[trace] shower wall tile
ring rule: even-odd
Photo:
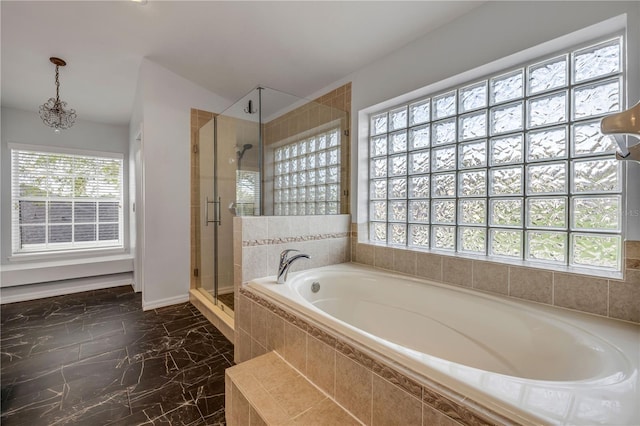
[[[640,323],[640,286],[636,283],[629,283],[621,281],[610,280],[609,285],[609,317]]]
[[[401,273],[412,275],[416,275],[417,268],[416,265],[417,254],[413,251],[402,249],[393,249],[393,267],[392,269]]]
[[[471,288],[472,284],[472,272],[473,262],[468,259],[452,257],[453,256],[443,256],[442,261],[443,282]]]
[[[530,268],[511,266],[509,268],[509,295],[513,297],[519,298],[541,303],[552,304],[553,300],[553,272]]]
[[[407,396],[406,392],[392,384],[375,374],[373,374],[373,382],[372,403],[373,407],[372,418],[372,426],[393,424],[406,425],[418,425],[422,424],[422,402],[418,399],[412,396]],[[388,406],[395,407],[389,411]]]
[[[356,242],[354,243],[355,249],[355,258],[353,261],[363,264],[374,266],[374,246],[366,244],[361,244]]]
[[[442,256],[436,254],[417,252],[416,276],[436,281],[442,281],[443,274],[442,273]]]
[[[269,275],[267,261],[267,255],[268,251],[266,246],[255,246],[253,247],[243,247],[242,260],[242,278],[243,282],[249,281],[253,279],[263,277]]]
[[[483,261],[473,261],[473,288],[480,290],[506,295],[509,293],[509,268],[507,265],[494,263]]]
[[[554,304],[558,306],[590,313],[607,316],[608,312],[608,282],[606,279],[592,278],[574,274],[560,273],[554,273]]]
[[[394,262],[393,258],[394,254],[394,249],[389,247],[381,246],[374,246],[374,267],[384,269],[393,270]]]

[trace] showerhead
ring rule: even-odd
[[[245,153],[245,151],[250,149],[254,147],[253,146],[252,144],[244,144],[241,150],[239,148],[237,151],[238,158],[239,160],[242,159],[242,158]]]

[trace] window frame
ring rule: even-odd
[[[12,261],[27,259],[31,260],[95,254],[121,253],[125,251],[127,238],[125,234],[127,215],[125,198],[126,186],[126,166],[125,155],[121,153],[105,152],[59,147],[9,143],[10,169],[10,180],[11,224],[10,228],[11,240],[11,254],[9,258]],[[114,197],[102,198],[98,196],[90,197],[77,197],[53,196],[49,193],[43,196],[20,196],[17,192],[16,181],[19,172],[15,168],[15,160],[14,155],[19,152],[26,152],[34,154],[57,155],[72,157],[96,158],[102,160],[116,160],[119,164],[118,178],[119,182],[118,195]],[[22,248],[20,228],[25,225],[20,223],[20,201],[40,201],[45,203],[45,220],[40,226],[45,226],[45,243],[34,245],[29,249]],[[63,226],[71,226],[72,232],[72,241],[68,242],[54,243],[49,242],[49,227],[56,224],[49,222],[49,207],[52,202],[60,202],[71,203],[72,218],[70,222],[65,222]],[[74,229],[77,224],[73,215],[75,203],[95,203],[95,220],[91,222],[82,222],[81,224],[95,225],[95,238],[91,241],[74,241]],[[112,220],[100,221],[100,202],[109,203],[118,203],[117,221]],[[101,243],[99,237],[101,223],[113,225],[117,224],[118,240],[105,240]]]
[[[613,235],[619,238],[617,268],[585,265],[572,265],[572,236],[585,233],[573,228],[572,206],[576,196],[572,188],[574,163],[583,159],[615,158],[613,154],[602,153],[579,157],[573,153],[572,135],[574,124],[600,120],[606,114],[590,116],[582,119],[573,117],[574,89],[611,81],[619,81],[619,111],[625,110],[628,101],[629,85],[627,81],[627,36],[622,32],[618,31],[589,38],[579,43],[567,43],[560,49],[549,50],[541,54],[539,50],[523,60],[500,67],[490,66],[491,72],[478,73],[468,72],[462,77],[456,76],[434,84],[420,90],[398,97],[402,102],[387,101],[360,112],[360,148],[366,148],[366,155],[360,157],[362,165],[367,167],[366,184],[360,181],[359,209],[364,208],[366,213],[360,217],[366,217],[366,235],[361,236],[360,241],[373,244],[419,251],[428,251],[516,264],[530,264],[547,269],[576,270],[591,273],[595,271],[617,274],[624,268],[623,249],[626,223],[623,217],[627,205],[626,176],[626,163],[618,162],[618,181],[620,188],[618,192],[592,194],[588,196],[603,196],[619,197],[618,230],[610,233],[602,230],[592,230],[593,234]],[[430,104],[429,121],[412,125],[409,121],[409,113],[407,109],[407,125],[404,129],[407,135],[407,159],[411,152],[409,147],[410,129],[425,125],[431,127],[427,149],[430,157],[434,148],[455,147],[456,156],[455,165],[451,172],[455,174],[455,197],[434,198],[430,190],[426,200],[429,204],[429,247],[418,247],[410,245],[410,225],[417,223],[410,220],[409,204],[413,200],[423,200],[409,197],[409,180],[412,176],[407,160],[407,173],[406,218],[403,222],[405,227],[405,243],[401,245],[391,243],[389,237],[390,227],[389,210],[383,222],[373,220],[371,189],[372,178],[371,153],[371,138],[380,135],[389,137],[393,131],[388,128],[386,132],[373,134],[371,121],[372,117],[428,100]],[[565,236],[565,260],[561,263],[552,263],[539,260],[527,259],[527,230],[533,230],[527,224],[527,204],[529,199],[548,197],[552,194],[528,194],[526,186],[527,170],[530,165],[545,164],[550,161],[566,163],[567,177],[567,191],[557,196],[566,198],[566,217],[562,231]],[[490,247],[491,231],[504,228],[490,225],[490,204],[497,197],[490,194],[490,173],[496,166],[491,164],[491,140],[501,136],[521,136],[522,140],[522,159],[515,165],[522,168],[522,193],[516,197],[522,200],[521,224],[513,229],[521,231],[520,258],[502,257],[491,254]],[[573,54],[587,47],[604,44],[620,37],[620,70],[616,73],[583,80],[577,83],[573,81]],[[477,198],[485,201],[485,223],[477,226],[485,231],[484,254],[463,252],[460,247],[460,229],[466,225],[461,222],[460,200],[470,200]],[[566,129],[565,156],[541,162],[530,161],[526,158],[528,135],[539,129],[557,129],[559,125]],[[457,125],[454,143],[434,145],[431,125],[435,122],[453,118],[458,126],[462,117],[474,115],[481,112],[487,117],[485,135],[477,138],[462,139]],[[565,120],[561,123],[536,127],[528,127],[528,108],[530,100],[558,93],[566,93]],[[436,248],[432,245],[433,233],[432,201],[446,199],[455,202],[454,246],[452,250]],[[528,78],[529,68],[563,56],[567,57],[566,85],[530,94]],[[495,134],[491,132],[491,115],[494,107],[522,103],[522,130]],[[515,73],[522,71],[523,81],[522,95],[511,100],[491,103],[491,79]],[[477,197],[459,197],[459,174],[467,170],[485,172],[485,194]],[[485,165],[479,168],[462,169],[459,165],[461,144],[485,142]],[[461,89],[483,84],[486,88],[486,101],[485,106],[459,112]],[[433,118],[434,100],[453,91],[456,95],[455,114],[450,117]],[[387,227],[387,242],[375,241],[371,238],[372,226],[376,223],[384,223]],[[428,172],[430,183],[434,176],[431,166]],[[387,155],[379,157],[389,159],[391,155],[387,149]],[[383,178],[389,183],[390,173]],[[510,62],[505,58],[496,62]],[[388,194],[384,201],[392,201]]]

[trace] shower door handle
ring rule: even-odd
[[[216,223],[221,226],[221,212],[220,207],[221,203],[221,199],[222,198],[218,197],[218,201],[209,200],[206,196],[205,209],[205,226],[208,226],[209,223]],[[213,204],[216,207],[214,220],[209,220],[209,204]]]

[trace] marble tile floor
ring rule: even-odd
[[[141,296],[127,286],[17,303],[0,306],[0,357],[1,413],[0,422],[3,426],[20,425],[36,426],[41,425],[224,425],[224,370],[233,365],[233,345],[189,303],[142,312]]]

